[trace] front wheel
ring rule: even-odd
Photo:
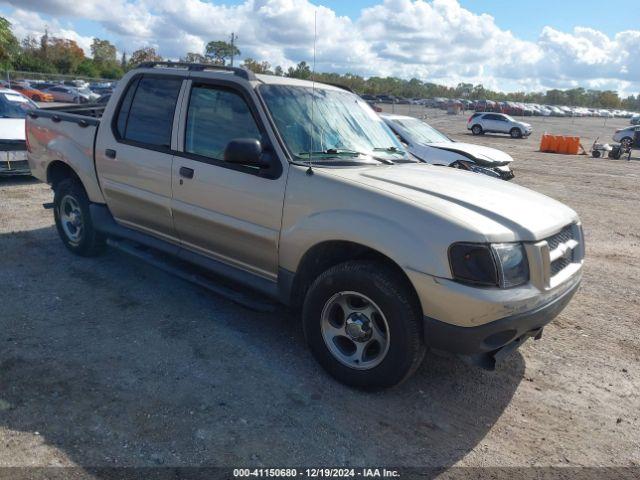
[[[626,137],[622,139],[621,138],[620,144],[622,148],[626,149],[630,148],[630,147],[632,143],[632,139],[630,137]]]
[[[522,131],[518,128],[515,127],[510,130],[510,134],[511,138],[521,138],[523,134],[522,135]]]
[[[72,252],[81,256],[96,256],[104,250],[105,244],[104,237],[94,229],[89,208],[89,201],[85,191],[80,183],[72,179],[65,179],[56,185],[54,197],[54,216],[57,230],[64,245]]]
[[[473,135],[481,135],[483,132],[483,130],[481,126],[479,125],[474,125],[471,130]]]
[[[335,378],[350,386],[369,388],[385,388],[398,384],[410,376],[420,365],[426,350],[422,335],[421,311],[407,282],[400,273],[382,263],[367,261],[351,261],[334,266],[319,276],[310,287],[304,300],[303,315],[305,338],[317,361]]]

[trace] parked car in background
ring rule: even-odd
[[[620,143],[624,148],[629,147],[633,143],[634,133],[639,130],[640,130],[640,126],[633,125],[626,128],[616,130],[612,138],[616,142]]]
[[[76,103],[88,103],[89,99],[87,95],[83,95],[75,88],[67,86],[61,85],[55,85],[45,90],[45,93],[48,93],[52,95],[55,101],[59,102]]]
[[[478,100],[477,102],[476,100],[474,107],[476,111],[488,112],[492,112],[497,110],[499,107],[497,103],[491,100]]]
[[[20,93],[25,96],[37,102],[51,102],[54,100],[52,95],[32,87],[29,85],[12,83],[9,88]]]
[[[633,125],[639,125],[640,123],[640,114],[636,114],[630,117],[630,124]]]
[[[25,119],[28,112],[38,107],[34,102],[20,93],[10,89],[2,88],[0,92],[0,176],[19,175],[30,175],[30,170],[28,165],[25,136]]]
[[[471,131],[474,135],[478,135],[486,133],[503,133],[508,134],[513,138],[520,138],[529,136],[532,132],[532,128],[530,124],[518,121],[508,115],[499,113],[487,113],[475,112],[468,120],[467,125],[467,129]]]
[[[99,99],[101,95],[92,91],[87,87],[82,87],[77,89],[78,93],[83,97],[81,98],[86,98],[87,102],[91,103],[95,102]]]
[[[106,105],[111,97],[111,94],[105,94],[103,95],[102,95],[97,99],[95,103],[100,104],[104,104]]]
[[[510,168],[513,157],[499,150],[487,147],[454,141],[426,123],[414,117],[388,114],[381,114],[382,118],[412,155],[424,162],[435,165],[443,165],[484,174],[496,178],[511,180],[514,176]]]
[[[396,101],[395,97],[391,95],[378,95],[377,97],[377,101],[381,103],[395,103]]]

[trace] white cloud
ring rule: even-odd
[[[88,47],[90,38],[76,34],[61,18],[69,20],[83,19],[95,22],[105,31],[120,50],[131,51],[142,46],[153,45],[166,57],[176,58],[188,51],[202,51],[207,40],[226,39],[233,30],[239,37],[238,45],[244,55],[285,67],[302,60],[311,61],[313,53],[314,12],[317,16],[317,70],[322,71],[350,72],[365,75],[391,75],[453,85],[460,81],[481,83],[491,88],[507,90],[578,86],[616,89],[628,93],[640,91],[640,30],[621,31],[612,38],[593,28],[576,27],[569,33],[545,26],[536,41],[526,41],[499,27],[490,15],[473,13],[461,7],[457,0],[381,0],[380,4],[362,10],[358,18],[341,17],[329,8],[315,5],[306,0],[249,0],[237,5],[214,4],[199,0],[85,0],[80,8],[76,0],[0,0],[14,8],[10,16],[17,34],[40,33],[44,27],[44,14],[55,20],[47,22],[50,32],[76,39],[83,48]]]

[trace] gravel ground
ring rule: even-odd
[[[428,114],[432,124],[458,140],[476,142],[502,149],[515,157],[516,182],[549,195],[577,209],[582,219],[588,248],[583,286],[565,311],[546,329],[542,341],[529,341],[495,372],[486,372],[457,360],[428,354],[417,374],[403,385],[384,392],[364,393],[337,384],[318,367],[305,347],[297,318],[288,312],[255,313],[114,251],[95,259],[75,258],[58,241],[51,214],[40,205],[53,199],[49,187],[29,179],[0,179],[0,466],[281,466],[285,465],[424,466],[640,466],[640,245],[640,162],[536,153],[542,131],[581,135],[586,147],[599,135],[604,139],[628,121],[617,119],[528,119],[535,127],[532,137],[520,141],[497,135],[471,137],[465,130],[466,118],[411,107],[412,115]]]

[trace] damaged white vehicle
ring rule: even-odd
[[[514,161],[512,157],[506,153],[493,148],[454,141],[418,118],[391,114],[384,114],[380,116],[412,154],[425,163],[448,166],[483,174],[508,181],[515,177],[509,165]]]
[[[18,175],[31,175],[27,160],[27,151],[25,137],[25,118],[28,112],[37,108],[36,104],[26,97],[19,93],[9,89],[0,89],[0,177]]]

